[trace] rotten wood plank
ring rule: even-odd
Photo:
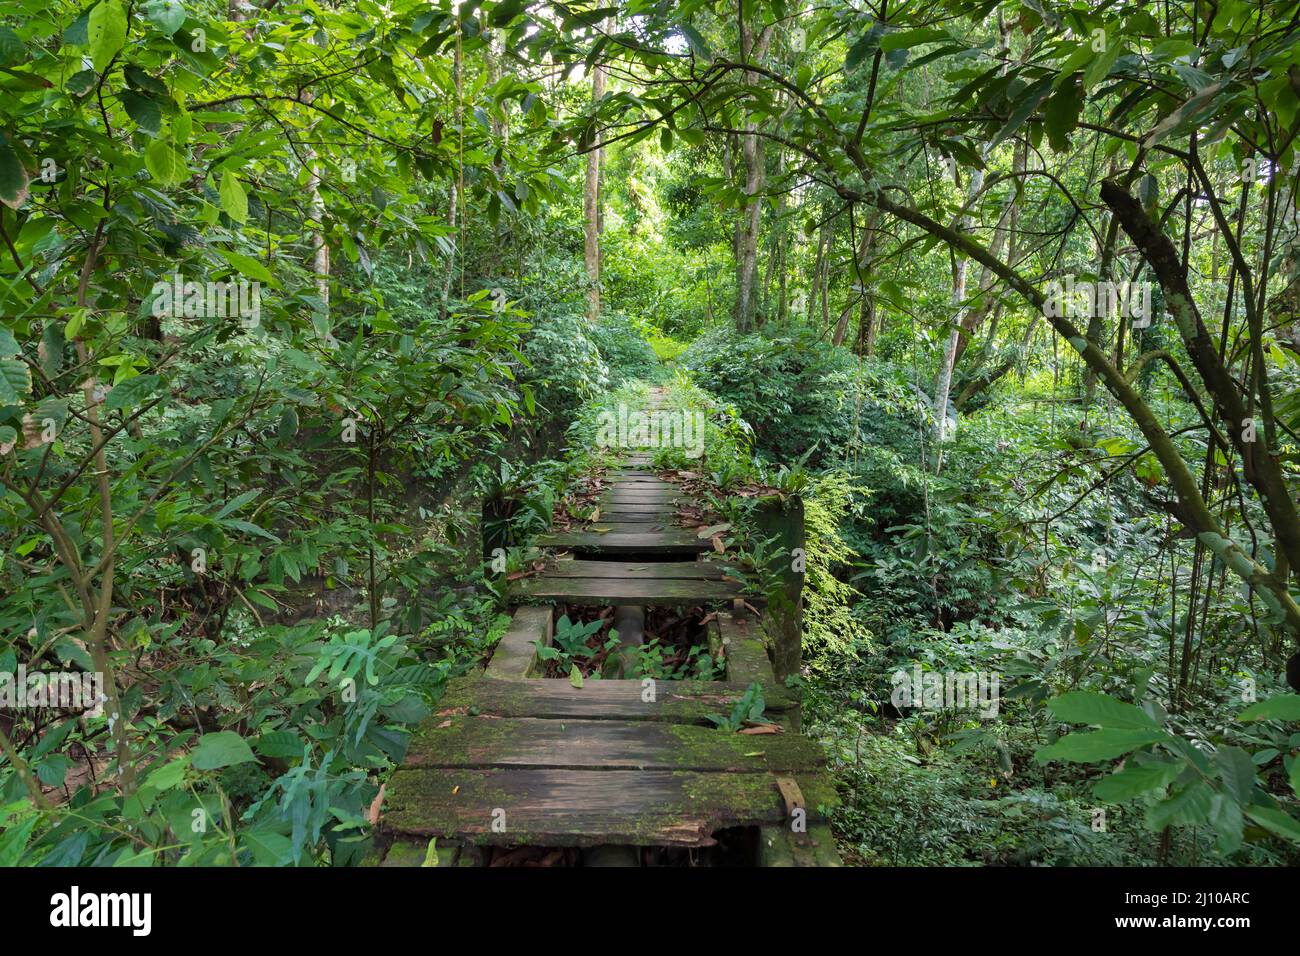
[[[840,867],[842,863],[829,825],[823,822],[813,822],[808,825],[806,833],[794,833],[788,825],[773,827],[764,826],[760,830],[760,865],[764,867]]]
[[[423,723],[412,738],[406,765],[412,767],[469,768],[509,767],[583,769],[687,770],[742,773],[779,772],[778,789],[784,794],[792,774],[818,770],[825,765],[825,755],[814,741],[799,735],[747,735],[701,726],[635,721],[597,720],[557,720],[455,715]]]
[[[726,612],[718,615],[717,619],[726,656],[728,679],[740,683],[758,681],[766,687],[775,685],[775,676],[767,653],[762,629],[753,617]]]
[[[553,631],[553,618],[550,607],[520,607],[514,613],[511,626],[502,637],[494,651],[486,672],[490,677],[511,680],[519,680],[525,677],[532,665],[535,657],[534,640],[549,645]]]
[[[715,830],[732,826],[781,824],[786,813],[772,775],[763,773],[708,773],[685,771],[400,768],[389,780],[383,824],[386,830],[407,836],[440,837],[479,844],[561,846],[586,846],[603,844],[709,846]],[[834,790],[825,776],[809,775],[800,786],[821,798],[810,807],[810,818],[818,805],[834,803]]]

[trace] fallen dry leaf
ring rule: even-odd
[[[776,724],[755,724],[757,725],[747,726],[736,731],[741,734],[751,735],[780,734],[783,732],[781,727]]]
[[[386,791],[386,781],[381,786],[377,795],[370,805],[367,815],[368,822],[372,825],[376,825],[379,821],[380,811]]]

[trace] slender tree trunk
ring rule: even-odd
[[[327,320],[329,315],[329,289],[330,255],[325,233],[325,207],[320,191],[321,180],[317,163],[317,154],[315,148],[309,144],[302,144],[302,155],[308,166],[309,176],[306,187],[307,211],[312,224],[308,226],[312,251],[312,270],[316,278],[317,295],[322,316]],[[299,95],[299,101],[307,105],[314,100],[314,93],[310,90],[303,90]]]
[[[744,199],[741,207],[737,253],[737,282],[735,320],[738,330],[747,331],[755,325],[758,299],[757,278],[758,243],[762,217],[762,201],[760,196],[765,184],[765,152],[761,139],[757,134],[757,120],[746,121],[741,147],[742,163],[745,172]],[[759,63],[765,58],[775,28],[774,24],[767,25],[756,36],[749,25],[741,20],[741,52],[743,61]],[[755,76],[747,70],[743,76],[746,83],[754,83]]]
[[[941,458],[937,447],[948,439],[947,410],[952,380],[953,367],[960,339],[965,307],[968,267],[969,259],[954,251],[953,281],[952,290],[953,319],[952,328],[945,347],[935,385],[933,406],[935,419],[933,429],[933,441],[936,447],[936,462]],[[969,177],[966,203],[968,210],[978,196],[983,186],[983,170],[973,169]],[[968,212],[960,216],[957,227],[960,232],[969,232],[972,219]]]
[[[600,275],[601,267],[600,244],[601,221],[600,196],[600,180],[603,149],[592,149],[586,155],[586,164],[584,188],[584,261],[589,284],[587,316],[589,321],[595,322],[599,320],[601,305]],[[592,72],[592,100],[593,108],[605,94],[607,79],[605,69],[600,65],[595,65]]]
[[[457,140],[457,167],[449,188],[449,203],[448,222],[451,229],[449,236],[451,247],[446,262],[440,304],[440,315],[444,320],[449,312],[449,305],[454,277],[462,252],[464,225],[459,214],[463,201],[463,145],[464,141],[463,118],[463,61],[459,31],[453,54],[453,80],[456,98],[455,111],[455,120]]]

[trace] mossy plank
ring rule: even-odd
[[[791,734],[754,735],[733,733],[710,727],[641,721],[517,718],[453,715],[435,722],[425,721],[413,736],[406,760],[407,767],[482,768],[495,767],[728,771],[738,773],[782,772],[782,777],[823,767],[826,759],[820,747],[808,738]]]
[[[428,851],[428,840],[415,841],[397,840],[387,849],[380,867],[423,867]],[[456,847],[437,847],[436,852],[439,859],[439,865],[443,865],[443,857],[450,851],[447,861],[448,864],[454,863]]]
[[[838,867],[842,865],[830,826],[823,822],[811,822],[804,833],[795,832],[787,825],[761,827],[760,832],[760,865],[766,867]]]
[[[737,682],[758,681],[766,687],[775,686],[775,678],[764,640],[762,628],[753,617],[746,615],[734,615],[730,613],[720,613],[717,619],[726,651],[727,675],[729,680]]]
[[[590,680],[580,689],[561,679],[500,680],[478,674],[450,681],[434,716],[426,720],[436,723],[457,713],[482,714],[504,717],[535,717],[561,719],[649,720],[712,726],[707,715],[727,715],[749,685],[732,682],[678,681]],[[797,697],[783,687],[764,687],[766,708],[775,715],[797,706]]]
[[[713,832],[726,826],[782,825],[786,814],[773,777],[768,774],[705,773],[684,771],[489,769],[481,770],[401,768],[390,779],[383,823],[386,830],[405,836],[436,837],[478,844],[562,846],[590,846],[603,844],[711,846]],[[815,775],[800,785],[806,789],[826,786]],[[810,805],[809,820],[814,819],[816,808]]]
[[[536,654],[534,642],[540,641],[543,645],[549,644],[553,628],[552,615],[549,608],[531,607],[521,607],[516,610],[513,616],[511,626],[499,641],[488,664],[487,672],[490,677],[511,680],[521,680],[526,676],[533,663]]]

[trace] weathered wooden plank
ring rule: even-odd
[[[577,551],[591,551],[614,554],[663,553],[703,553],[712,549],[711,542],[701,540],[692,532],[681,529],[657,532],[637,533],[614,533],[602,534],[586,532],[562,532],[545,535],[538,538],[536,544],[541,547],[565,548]]]
[[[601,509],[599,516],[583,527],[602,526],[612,523],[623,524],[637,524],[673,528],[680,527],[676,511],[671,509],[652,512],[642,512],[618,510],[612,509],[608,511]]]
[[[614,485],[606,490],[601,495],[603,500],[612,501],[644,501],[655,502],[688,497],[687,493],[673,486],[659,487],[642,487],[638,484]]]
[[[629,521],[620,516],[607,517],[602,515],[600,519],[589,523],[582,528],[584,532],[596,534],[621,533],[655,533],[665,531],[683,530],[670,519],[662,517],[649,521]]]
[[[532,665],[535,655],[534,640],[549,644],[553,628],[553,616],[550,608],[540,607],[521,607],[515,611],[510,629],[503,635],[494,651],[487,668],[488,676],[501,679],[522,680]]]
[[[415,767],[470,768],[509,767],[595,769],[690,770],[739,773],[778,772],[778,788],[795,773],[816,770],[826,765],[820,746],[798,734],[744,735],[709,727],[637,721],[595,720],[558,720],[455,715],[423,723],[413,736],[405,765]]]
[[[603,844],[703,846],[713,844],[712,833],[723,827],[782,823],[786,814],[772,775],[759,773],[706,773],[687,771],[504,769],[481,770],[401,768],[389,779],[383,824],[387,830],[405,835],[436,836],[479,844],[561,846],[581,846]],[[834,802],[834,791],[825,777],[811,774],[800,786],[823,797],[823,806]],[[809,808],[810,818],[816,813],[815,804]]]
[[[566,558],[550,562],[544,573],[549,577],[640,577],[660,579],[721,579],[730,568],[726,565],[716,561],[698,560],[653,562],[619,561],[589,561],[580,559]]]
[[[676,506],[668,504],[659,505],[637,504],[624,505],[618,504],[609,506],[602,505],[599,509],[599,515],[597,519],[626,520],[630,518],[668,521],[675,523],[677,519],[678,510]]]
[[[766,650],[762,629],[752,617],[746,615],[736,616],[730,613],[720,613],[717,618],[725,651],[728,679],[738,683],[758,681],[766,687],[775,685],[774,673]]]
[[[813,822],[808,825],[805,833],[795,833],[788,824],[774,827],[765,826],[760,829],[760,865],[766,867],[838,867],[842,865],[830,827],[825,822]]]
[[[542,575],[513,582],[509,592],[512,601],[561,601],[573,603],[618,604],[640,604],[658,606],[679,606],[700,603],[725,603],[743,595],[741,585],[729,581],[701,579],[696,580],[628,577],[623,578],[603,577],[579,578]]]
[[[435,722],[460,713],[493,715],[501,717],[536,717],[556,719],[584,719],[648,720],[713,726],[707,715],[727,715],[749,686],[729,681],[694,681],[588,680],[580,690],[563,679],[501,680],[478,674],[451,681],[438,706]],[[764,685],[766,709],[776,716],[797,706],[797,697],[784,687]]]

